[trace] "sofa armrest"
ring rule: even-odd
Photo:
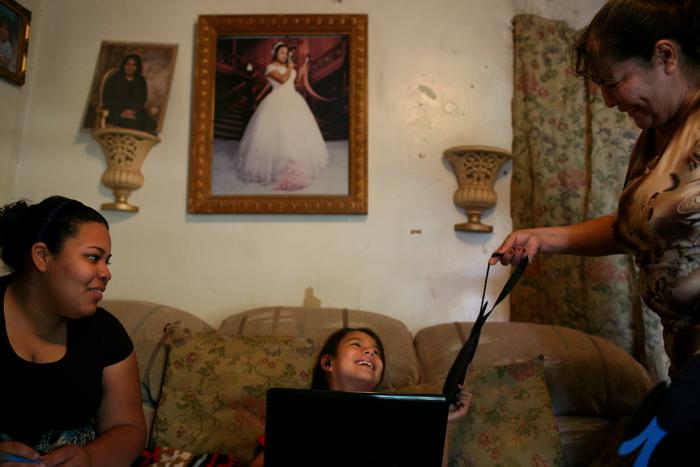
[[[162,381],[166,362],[166,350],[161,344],[163,332],[167,324],[180,321],[183,326],[196,332],[214,329],[201,319],[185,311],[149,302],[129,300],[105,300],[100,305],[118,318],[133,341],[135,353],[138,361],[144,411],[147,427],[147,434],[150,439],[150,432],[155,412],[161,392]]]
[[[589,415],[612,419],[631,414],[652,387],[651,379],[645,369],[625,351],[608,340],[571,329],[559,326],[527,323],[495,322],[484,325],[473,364],[476,368],[529,360],[538,355],[545,356],[545,378],[551,395],[554,415]],[[456,354],[469,334],[472,323],[451,323],[433,326],[419,331],[415,337],[415,345],[425,381],[437,381],[444,378]]]

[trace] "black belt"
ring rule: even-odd
[[[449,371],[443,387],[443,392],[450,404],[456,402],[459,392],[458,384],[461,384],[465,379],[467,370],[474,357],[480,336],[481,329],[488,318],[498,304],[503,301],[515,286],[523,274],[528,262],[528,258],[524,257],[520,262],[504,286],[491,309],[487,313],[488,303],[485,299],[486,289],[491,262],[488,263],[487,268],[479,313],[471,329],[469,337],[463,345]],[[494,253],[492,257],[501,257],[502,254]]]

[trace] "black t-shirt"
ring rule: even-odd
[[[64,357],[53,363],[32,363],[17,356],[9,343],[5,324],[4,295],[11,276],[0,277],[0,394],[0,439],[20,441],[41,451],[45,451],[62,444],[84,444],[94,438],[94,420],[102,399],[102,374],[103,368],[122,361],[130,355],[133,349],[133,344],[120,322],[106,310],[99,308],[91,317],[75,320],[67,320],[67,348]]]

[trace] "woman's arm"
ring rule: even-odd
[[[530,261],[539,253],[561,253],[588,256],[600,256],[621,253],[621,249],[617,246],[612,237],[613,214],[571,225],[518,230],[510,234],[498,248],[495,253],[503,255],[500,260],[504,265],[513,264],[518,264],[525,255]],[[491,258],[491,264],[498,262],[498,258]]]
[[[146,434],[137,364],[134,352],[122,361],[104,368],[103,373],[103,397],[97,416],[97,438],[83,447],[72,445],[60,448],[44,456],[46,466],[60,465],[64,467],[77,466],[129,466],[139,456],[145,445]]]
[[[102,104],[112,115],[119,115],[123,107],[121,100],[120,84],[119,81],[123,78],[118,74],[114,74],[108,78],[104,86],[102,98]]]
[[[148,99],[148,88],[146,80],[144,76],[140,76],[137,78],[137,93],[135,105],[135,109],[142,109],[145,105]]]
[[[270,77],[276,81],[282,84],[286,82],[290,78],[292,71],[294,68],[294,63],[290,57],[288,60],[287,69],[285,73],[281,73],[276,69],[271,69],[266,75]]]

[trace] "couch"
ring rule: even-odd
[[[451,449],[464,441],[474,443],[462,454],[450,454],[450,465],[490,465],[469,456],[479,449],[496,464],[523,465],[589,465],[604,450],[612,429],[630,416],[653,385],[645,369],[619,347],[604,339],[559,326],[506,322],[490,322],[485,325],[470,376],[477,375],[469,386],[474,396],[468,417],[451,442]],[[121,321],[133,340],[139,365],[144,407],[152,446],[165,444],[186,450],[204,450],[203,438],[215,440],[204,432],[195,445],[181,427],[168,435],[168,424],[173,425],[182,414],[159,414],[167,408],[178,410],[189,404],[189,410],[204,414],[211,405],[230,405],[236,409],[246,406],[245,416],[236,415],[238,426],[260,431],[264,417],[264,385],[248,384],[242,393],[249,402],[223,402],[227,392],[236,392],[235,383],[256,368],[249,366],[227,383],[211,402],[197,404],[192,397],[202,397],[204,366],[187,376],[200,395],[174,401],[174,392],[164,396],[176,373],[198,358],[192,349],[178,359],[172,356],[173,342],[163,331],[169,323],[174,323],[187,335],[206,335],[220,340],[208,352],[223,357],[222,344],[232,340],[247,345],[254,339],[276,338],[293,351],[271,351],[264,359],[273,369],[275,358],[288,358],[281,354],[299,351],[304,360],[296,360],[296,368],[312,364],[314,352],[330,333],[342,326],[371,327],[382,337],[386,349],[387,367],[381,390],[428,392],[438,390],[456,354],[469,333],[471,324],[467,322],[439,324],[422,329],[413,335],[400,320],[375,312],[335,308],[277,307],[257,308],[230,316],[216,330],[190,312],[149,302],[122,300],[105,300],[102,305]],[[548,437],[550,459],[539,453],[522,458],[530,441]],[[288,363],[284,381],[301,387],[308,378],[309,368],[294,370]],[[511,402],[536,405],[522,410],[505,408]],[[228,366],[242,365],[237,358],[229,355],[226,360]],[[500,424],[513,423],[498,434],[491,433]],[[203,425],[217,418],[200,414]],[[524,384],[536,384],[539,373],[542,385],[525,388]],[[209,374],[209,381],[215,383],[221,376]],[[247,460],[253,454],[248,452],[236,454]],[[265,377],[274,385],[275,376]],[[206,447],[215,451],[221,444]],[[235,431],[229,428],[224,438]]]

